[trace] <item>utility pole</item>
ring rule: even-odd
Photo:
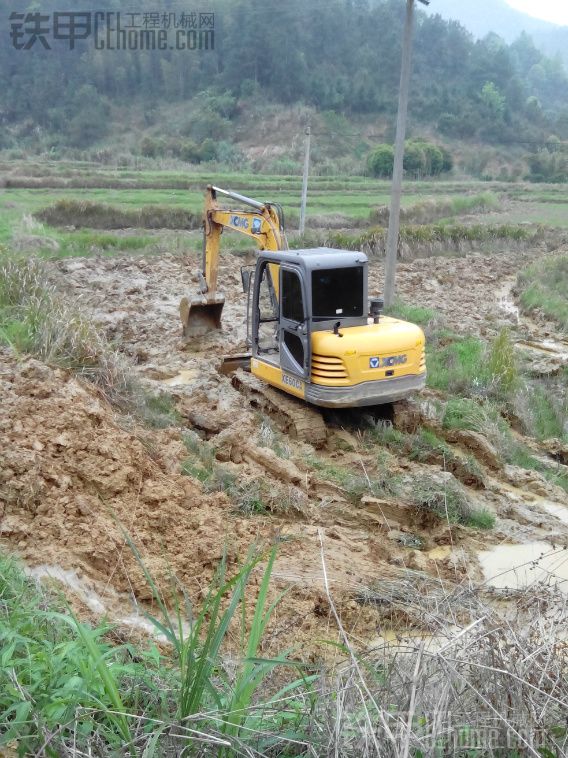
[[[299,229],[299,234],[303,236],[305,228],[305,220],[307,200],[308,177],[309,173],[310,149],[310,143],[311,131],[310,124],[307,125],[305,133],[306,137],[305,142],[305,152],[303,174],[302,192],[301,203]]]
[[[396,132],[391,199],[387,240],[385,267],[384,300],[386,306],[392,305],[395,293],[395,280],[400,223],[400,210],[402,189],[404,148],[406,130],[412,51],[412,41],[414,17],[414,0],[407,0],[406,15],[403,38],[402,59]],[[425,0],[419,1],[428,4]]]

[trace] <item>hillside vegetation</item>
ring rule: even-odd
[[[129,51],[95,50],[93,37],[77,41],[72,51],[64,40],[50,40],[49,56],[38,41],[28,50],[15,51],[8,43],[0,51],[0,118],[5,128],[0,133],[0,148],[30,147],[53,151],[92,146],[117,137],[135,153],[151,157],[170,155],[189,163],[217,160],[235,162],[240,154],[233,145],[262,141],[257,125],[279,105],[310,108],[332,116],[317,127],[340,141],[342,151],[363,159],[374,142],[391,140],[396,110],[404,4],[396,0],[353,4],[340,0],[325,4],[295,0],[274,9],[256,0],[218,1],[211,6],[215,13],[215,50],[156,50]],[[416,28],[411,110],[412,124],[435,131],[440,139],[469,139],[538,151],[552,137],[568,138],[568,77],[559,60],[546,58],[525,34],[510,46],[494,33],[477,42],[460,24],[420,12]],[[56,0],[44,0],[42,10],[46,15],[58,9]],[[121,10],[119,0],[106,0],[107,10]],[[154,10],[150,0],[143,0],[139,11]],[[9,34],[7,17],[2,19],[2,34]],[[76,9],[91,9],[86,0],[79,1]],[[382,123],[378,130],[360,126]],[[129,134],[124,134],[123,123],[130,123]],[[308,112],[298,113],[305,122]],[[253,110],[256,119],[246,121]]]

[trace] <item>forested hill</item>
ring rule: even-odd
[[[405,2],[396,0],[368,3],[362,0],[213,0],[206,9],[214,12],[214,50],[169,50],[180,22],[186,7],[174,0],[140,0],[135,9],[140,23],[145,9],[149,13],[161,9],[169,19],[167,50],[96,50],[93,35],[76,42],[73,51],[65,39],[53,39],[53,12],[62,10],[59,0],[36,0],[28,7],[47,16],[49,51],[39,38],[26,49],[15,49],[30,42],[30,33],[12,40],[10,11],[0,12],[0,123],[0,146],[10,140],[10,124],[26,124],[26,135],[41,133],[56,144],[86,146],[104,138],[113,104],[120,106],[123,119],[130,103],[142,107],[150,120],[156,106],[191,100],[190,114],[198,106],[201,129],[190,133],[197,140],[222,133],[242,99],[261,105],[271,101],[284,104],[301,103],[346,114],[373,114],[391,116],[396,110],[400,63],[400,45]],[[509,46],[495,34],[477,42],[459,23],[419,12],[416,29],[411,117],[415,123],[433,126],[442,135],[493,142],[543,141],[553,134],[562,139],[568,138],[568,77],[560,61],[546,58],[525,34]],[[95,4],[98,10],[122,11],[124,26],[127,8],[122,0],[108,0]],[[75,0],[74,11],[94,9],[91,0]],[[69,28],[61,25],[60,36]]]
[[[461,23],[479,39],[496,30],[509,43],[517,39],[524,32],[530,34],[537,47],[548,56],[560,56],[565,66],[568,67],[568,26],[557,25],[531,16],[516,10],[504,0],[476,0],[476,2],[456,2],[456,0],[434,0],[428,9],[429,13],[438,13],[446,19],[455,19]]]

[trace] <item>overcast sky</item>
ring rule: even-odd
[[[568,25],[568,2],[565,0],[507,0],[507,3],[512,7],[531,15],[557,24]]]

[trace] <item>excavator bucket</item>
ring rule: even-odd
[[[180,303],[180,315],[182,323],[183,333],[183,338],[187,340],[202,337],[211,331],[221,329],[221,315],[225,300],[223,295],[217,294],[210,296],[204,294],[191,297],[183,297]]]

